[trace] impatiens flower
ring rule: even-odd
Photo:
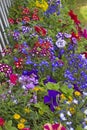
[[[65,47],[66,43],[67,45],[66,41],[60,38],[56,41],[56,45],[58,48],[62,48]]]
[[[0,72],[1,72],[5,73],[6,76],[10,76],[12,73],[13,72],[12,67],[6,64],[4,64],[0,63]]]
[[[63,124],[57,124],[59,123],[55,124],[52,124],[48,123],[44,125],[44,130],[65,130],[67,129],[63,126],[61,125]]]
[[[11,74],[10,77],[10,82],[14,84],[18,83],[17,82],[18,76],[15,74]]]
[[[34,27],[36,32],[42,34],[40,35],[45,36],[47,32],[48,31],[44,28],[40,26],[36,26]]]
[[[55,107],[57,107],[59,102],[59,98],[61,93],[55,90],[48,90],[48,95],[44,96],[44,103],[48,105],[49,105],[50,108],[53,113],[55,111]]]
[[[4,126],[5,122],[5,121],[1,116],[0,118],[0,126]]]

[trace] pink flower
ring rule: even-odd
[[[0,126],[3,126],[5,124],[5,120],[1,117],[0,118]]]
[[[11,74],[10,77],[10,82],[14,84],[18,83],[17,82],[18,76],[15,74]]]
[[[32,130],[29,128],[24,128],[21,130]]]
[[[52,124],[48,123],[44,125],[44,130],[65,130],[67,129],[63,126],[61,125],[63,124]]]
[[[87,40],[87,30],[85,29],[84,28],[83,33],[84,38],[86,38]]]

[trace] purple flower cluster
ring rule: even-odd
[[[71,55],[67,57],[67,69],[65,70],[64,77],[65,77],[67,82],[72,84],[76,84],[80,89],[86,89],[87,87],[87,79],[86,81],[87,77],[87,60],[83,58],[80,54],[71,54]]]
[[[35,73],[29,74],[30,73],[26,71],[24,72],[23,73],[19,78],[19,83],[21,83],[22,88],[26,90],[32,89],[38,84],[38,80],[37,75],[33,74]]]

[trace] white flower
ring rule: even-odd
[[[87,96],[87,92],[83,92],[83,95],[86,96]]]
[[[87,130],[87,125],[83,128]]]
[[[66,43],[67,45],[66,41],[60,38],[56,41],[56,45],[58,48],[62,48],[65,47]]]
[[[67,115],[71,116],[72,114],[71,115],[70,111],[67,111]]]
[[[66,122],[67,125],[71,125],[73,123],[71,122]]]
[[[78,104],[78,100],[74,99],[73,102],[73,103]]]
[[[83,119],[87,122],[87,118]]]
[[[74,130],[75,129],[71,127],[70,130]]]
[[[61,120],[65,121],[66,120],[67,120],[62,112],[61,114],[60,112],[60,116]]]
[[[87,115],[87,108],[84,112],[85,115]]]

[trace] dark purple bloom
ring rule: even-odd
[[[59,106],[58,105],[59,99],[61,93],[55,90],[48,90],[48,95],[44,96],[44,103],[48,105],[49,105],[50,108],[53,113],[55,111],[55,107]]]
[[[46,76],[48,77],[44,80],[44,84],[48,83],[49,82],[56,83],[56,80],[49,76]]]

